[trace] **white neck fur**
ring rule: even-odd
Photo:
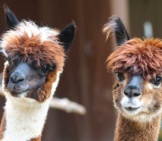
[[[52,98],[58,84],[59,80],[60,72],[58,72],[56,80],[53,84],[52,87],[51,94],[50,98],[45,101],[42,103],[40,103],[32,99],[28,98],[19,98],[11,96],[10,94],[5,91],[4,92],[7,99],[6,106],[5,105],[6,119],[6,129],[3,135],[3,139],[0,141],[12,141],[14,138],[14,141],[26,141],[39,136],[43,133],[42,132],[48,111],[50,102]],[[2,85],[4,91],[4,80]]]

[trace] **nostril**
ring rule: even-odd
[[[133,96],[136,97],[140,96],[140,93],[134,93]]]
[[[133,97],[137,97],[141,95],[140,89],[135,87],[135,88],[132,89],[132,93]]]
[[[128,92],[124,91],[124,94],[127,96],[129,96]]]
[[[12,82],[16,83],[24,80],[23,78],[11,78]]]
[[[124,95],[130,98],[131,98],[131,89],[129,87],[125,87],[127,88],[124,90]]]
[[[141,95],[140,89],[136,87],[130,86],[126,87],[126,89],[124,91],[124,95],[130,98],[135,97],[137,97]]]
[[[12,82],[13,83],[17,83],[25,80],[25,78],[23,74],[19,73],[15,72],[17,73],[13,73],[10,78],[10,79]]]

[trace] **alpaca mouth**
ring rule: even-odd
[[[21,95],[19,94],[25,93],[29,90],[29,86],[26,84],[27,85],[23,84],[19,84],[21,83],[16,84],[9,82],[7,85],[7,90],[14,96]]]
[[[13,93],[15,95],[19,95],[23,93],[26,93],[30,90],[26,89],[28,90],[23,90],[17,91],[19,90],[15,91],[11,91],[11,93]]]
[[[24,90],[26,91],[18,91],[14,92],[16,91],[12,92],[14,91],[10,92],[13,97],[26,97],[26,96],[28,92],[28,90]]]
[[[141,107],[135,107],[137,108],[133,107],[124,107],[126,110],[132,112],[137,110]]]

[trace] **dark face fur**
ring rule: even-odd
[[[73,23],[69,25],[59,33],[54,30],[47,27],[39,27],[31,21],[25,21],[19,22],[15,16],[10,10],[7,6],[5,10],[6,14],[7,24],[8,31],[2,35],[1,47],[1,51],[6,58],[5,67],[3,73],[3,84],[4,92],[8,93],[15,97],[25,97],[34,99],[40,102],[43,102],[53,94],[59,80],[59,76],[63,69],[65,58],[65,51],[67,51],[71,44],[73,39],[75,30],[75,26]]]
[[[15,64],[9,63],[8,70],[8,75],[9,77],[7,83],[6,81],[7,90],[14,96],[19,96],[24,95],[29,96],[28,93],[30,93],[30,90],[34,91],[33,95],[31,93],[31,96],[32,98],[35,93],[39,93],[37,92],[42,89],[42,87],[44,84],[46,80],[47,74],[49,73],[50,69],[46,67],[39,68],[35,68],[31,66],[30,66],[26,63],[19,63],[16,67]]]
[[[142,40],[138,38],[130,39],[130,38],[121,20],[117,17],[112,17],[107,25],[106,23],[104,30],[108,35],[112,32],[115,32],[116,40],[118,47],[107,59],[107,68],[116,74],[118,80],[114,86],[113,91],[113,98],[115,106],[122,115],[133,120],[137,121],[146,122],[151,120],[162,112],[162,88],[161,84],[162,76],[162,41],[158,39],[148,39]]]

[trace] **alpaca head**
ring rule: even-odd
[[[113,98],[115,106],[122,115],[130,119],[137,121],[143,121],[143,122],[152,120],[155,117],[161,113],[162,109],[162,83],[161,85],[162,79],[162,41],[159,39],[146,39],[132,38],[131,40],[122,22],[118,17],[114,16],[111,17],[109,22],[105,25],[104,30],[107,34],[108,37],[110,33],[114,33],[116,38],[117,47],[115,51],[108,56],[107,61],[107,69],[112,71],[117,77],[117,81],[113,89]]]
[[[46,27],[38,27],[34,22],[30,21],[22,20],[24,21],[19,22],[14,14],[10,9],[6,7],[5,9],[7,25],[7,31],[2,36],[0,45],[2,53],[6,60],[4,69],[3,74],[3,87],[4,91],[7,96],[25,99],[32,99],[38,102],[42,102],[50,98],[53,94],[57,86],[59,80],[59,76],[63,69],[65,59],[66,55],[66,52],[70,47],[73,40],[75,29],[75,24],[71,24],[66,27],[60,32],[50,28]]]

